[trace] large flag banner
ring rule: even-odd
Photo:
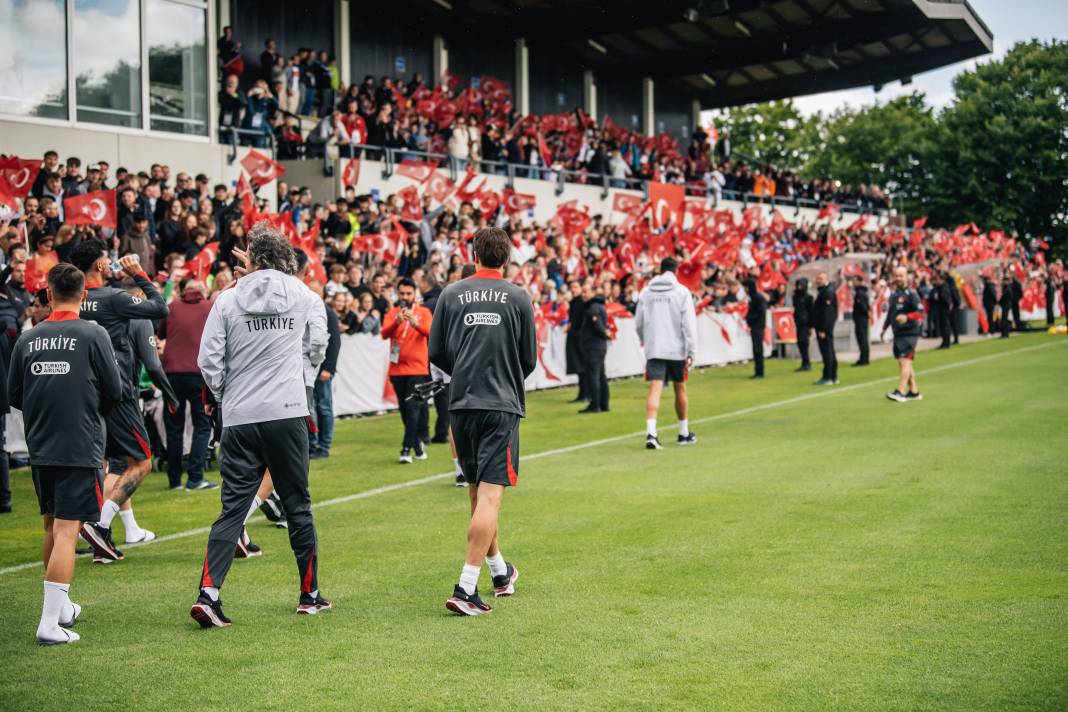
[[[117,214],[116,191],[112,190],[98,191],[64,199],[63,203],[65,222],[76,225],[96,225],[108,228],[117,228]]]
[[[773,308],[771,312],[776,334],[780,342],[789,343],[795,343],[797,340],[796,324],[794,320],[793,310],[789,308]]]
[[[650,181],[648,185],[649,201],[652,207],[653,227],[661,228],[679,221],[683,214],[685,199],[685,190],[682,185],[670,184]]]
[[[269,157],[252,149],[240,162],[249,175],[252,183],[257,186],[262,186],[284,175],[286,170],[282,165]]]

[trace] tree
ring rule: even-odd
[[[982,64],[973,71],[964,72],[954,79],[955,101],[941,114],[940,159],[934,169],[938,181],[930,200],[932,222],[947,225],[973,221],[985,227],[1052,237],[1056,252],[1065,256],[1068,239],[1068,43],[1055,40],[1049,43],[1034,40],[1016,44],[1002,60]]]
[[[738,158],[757,164],[773,163],[779,166],[791,168],[802,165],[807,160],[811,147],[803,142],[809,120],[801,114],[791,100],[784,100],[731,108],[723,111],[716,119],[719,128],[730,132],[732,142]]]

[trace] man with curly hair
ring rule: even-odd
[[[317,543],[308,488],[308,403],[303,372],[305,355],[314,367],[323,361],[328,341],[326,317],[322,302],[294,276],[297,269],[296,254],[286,238],[266,222],[255,225],[248,235],[248,267],[233,289],[223,291],[215,301],[204,328],[198,360],[206,385],[222,411],[223,427],[219,462],[222,481],[222,511],[210,530],[200,585],[200,595],[189,613],[203,628],[229,626],[218,593],[234,558],[245,520],[265,472],[269,468],[288,521],[290,542],[297,561],[300,589],[297,613],[315,614],[332,606],[319,592],[317,578]]]

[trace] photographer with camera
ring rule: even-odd
[[[420,421],[428,416],[426,399],[422,398],[409,398],[416,386],[429,381],[428,340],[431,328],[432,314],[425,306],[415,304],[417,291],[415,282],[409,278],[402,278],[397,285],[398,303],[384,316],[381,333],[382,338],[390,340],[389,377],[397,398],[404,427],[404,434],[399,463],[410,464],[415,459],[426,460],[425,444],[418,437]]]

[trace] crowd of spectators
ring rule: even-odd
[[[650,138],[606,119],[599,125],[580,109],[564,114],[524,118],[516,111],[505,83],[491,76],[479,77],[466,85],[457,77],[447,74],[439,87],[430,88],[418,72],[407,78],[365,76],[360,84],[341,83],[335,58],[325,52],[303,47],[289,57],[278,52],[275,40],[267,39],[258,66],[246,67],[240,59],[241,49],[228,26],[218,43],[222,90],[219,97],[220,131],[246,145],[264,147],[272,142],[281,158],[322,157],[330,145],[342,155],[379,158],[382,148],[395,150],[397,160],[431,153],[447,159],[461,172],[469,163],[486,172],[506,173],[508,163],[519,176],[582,183],[608,181],[615,187],[632,187],[644,179],[686,184],[690,193],[732,197],[794,204],[803,199],[817,203],[834,202],[850,212],[875,212],[891,207],[891,199],[875,186],[853,186],[825,180],[804,180],[793,172],[769,164],[757,165],[734,153],[729,135],[697,126],[685,151],[666,133]],[[304,132],[300,117],[314,117],[314,127]]]

